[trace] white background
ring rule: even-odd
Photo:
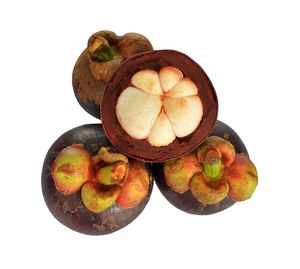
[[[300,228],[299,128],[300,54],[300,10],[296,1],[191,1],[187,0],[157,1],[17,1],[0,1],[0,27],[1,159],[1,173],[0,268],[246,268],[299,268]],[[40,177],[43,159],[50,145],[64,132],[79,125],[99,122],[78,106],[72,90],[71,76],[74,63],[86,44],[88,38],[94,31],[109,29],[121,35],[131,31],[140,32],[149,38],[156,49],[175,49],[186,53],[200,64],[211,78],[219,98],[219,118],[236,130],[244,141],[259,172],[259,186],[251,199],[212,216],[196,216],[183,213],[168,203],[155,186],[149,204],[140,216],[129,226],[111,235],[97,237],[83,235],[70,230],[55,220],[48,210],[43,200],[40,184]]]

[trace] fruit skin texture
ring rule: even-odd
[[[74,144],[67,147],[60,151],[53,163],[51,169],[51,175],[55,183],[56,189],[61,192],[65,195],[69,195],[78,191],[85,182],[89,181],[92,177],[92,170],[91,159],[89,154],[84,148],[82,144]]]
[[[191,181],[191,191],[195,198],[199,201],[205,205],[211,205],[216,204],[220,202],[224,199],[225,199],[227,195],[229,190],[229,186],[226,180],[222,179],[221,179],[217,181],[207,181],[203,173],[198,173],[196,174],[195,174]]]
[[[143,163],[138,161],[129,161],[129,169],[127,178],[125,184],[122,186],[121,191],[116,201],[118,205],[122,208],[126,208],[127,209],[132,208],[139,204],[147,196],[149,189],[151,179],[152,180],[149,176],[148,172]]]
[[[234,162],[226,169],[224,173],[224,177],[229,184],[229,196],[235,201],[243,201],[250,198],[256,188],[258,181],[257,171],[255,166],[246,154],[237,154]]]
[[[190,189],[190,181],[195,173],[201,171],[201,168],[194,153],[188,153],[190,154],[184,155],[177,159],[165,162],[163,166],[164,175],[165,175],[166,184],[174,191],[178,193],[184,193]]]
[[[232,144],[226,140],[220,137],[214,136],[209,136],[200,146],[197,151],[197,157],[199,162],[202,163],[205,158],[208,156],[205,156],[213,151],[216,151],[219,156],[220,157],[222,162],[225,167],[229,166],[234,161],[235,157],[235,150]]]
[[[87,209],[89,209],[91,212],[98,213],[103,211],[110,207],[115,201],[117,198],[120,192],[120,187],[116,186],[111,187],[109,188],[99,187],[96,183],[92,182],[87,182],[82,188],[81,193],[81,197],[83,202]]]

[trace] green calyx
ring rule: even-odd
[[[203,172],[205,177],[207,181],[214,181],[218,180],[222,177],[223,173],[223,165],[221,159],[218,157],[207,157],[209,158],[205,158],[202,162]]]
[[[106,39],[102,37],[96,37],[96,39],[90,44],[88,49],[93,58],[98,60],[104,62],[112,60],[116,58],[116,52],[114,48],[110,46],[110,45]]]

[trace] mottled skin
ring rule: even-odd
[[[229,186],[226,180],[222,179],[221,179],[217,181],[207,181],[203,173],[198,173],[196,174],[195,174],[191,181],[191,191],[195,198],[200,202],[205,205],[209,205],[216,204],[220,202],[224,199],[225,199],[227,195],[229,190]]]
[[[184,193],[190,189],[190,181],[195,173],[201,171],[201,168],[194,153],[188,153],[190,154],[184,155],[177,159],[165,162],[163,166],[164,175],[165,175],[166,184],[173,190],[178,193]]]
[[[96,171],[95,176],[96,180],[100,183],[106,185],[115,185],[113,184],[121,185],[123,184],[126,178],[128,170],[128,164],[123,162],[116,162],[116,163],[108,165],[101,167]]]
[[[82,188],[81,193],[81,197],[83,202],[87,209],[89,209],[91,212],[98,213],[103,211],[110,207],[116,200],[120,192],[120,187],[116,186],[108,187],[101,186],[96,183],[92,182],[87,182]]]
[[[89,154],[84,148],[82,144],[74,144],[67,147],[60,151],[53,163],[51,169],[51,175],[55,183],[56,189],[66,195],[69,195],[79,190],[83,184],[91,179],[93,174],[92,171],[91,159]]]
[[[243,201],[250,198],[256,188],[258,181],[257,171],[255,166],[246,154],[237,154],[235,159],[233,163],[226,169],[224,173],[224,177],[229,184],[229,195],[233,200],[238,201]]]
[[[116,201],[118,205],[122,208],[132,208],[139,204],[147,196],[149,189],[150,184],[150,180],[153,180],[149,176],[148,172],[145,167],[143,163],[138,161],[129,161],[129,169],[127,178],[124,185],[122,186],[121,191]]]

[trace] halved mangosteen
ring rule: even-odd
[[[101,124],[89,124],[74,128],[65,133],[56,140],[50,148],[45,158],[42,170],[42,176],[41,180],[43,196],[49,210],[57,220],[69,228],[81,233],[93,235],[102,235],[114,232],[124,227],[130,223],[142,212],[149,200],[152,190],[153,184],[151,168],[150,164],[144,164],[135,160],[127,159],[124,155],[113,153],[114,149],[104,133]],[[114,186],[102,180],[108,180],[109,169],[112,164],[118,164],[122,162],[128,162],[129,166],[125,182],[113,182]],[[119,175],[123,172],[118,169],[113,171]],[[103,172],[103,177],[96,175],[97,170],[100,174]],[[107,147],[110,147],[111,151],[107,152]],[[70,189],[70,184],[76,187]]]
[[[128,33],[122,36],[118,36],[114,32],[105,30],[94,33],[88,40],[87,48],[83,51],[76,62],[73,70],[72,81],[74,93],[79,103],[83,109],[96,118],[100,118],[100,114],[99,110],[104,90],[107,83],[116,69],[120,66],[123,61],[136,54],[154,50],[149,40],[143,35],[136,33]]]
[[[184,181],[182,181],[183,177],[184,176],[180,175],[181,179],[181,184],[177,184],[177,189],[174,189],[174,186],[171,186],[166,177],[164,171],[164,164],[160,163],[156,163],[152,165],[156,184],[163,195],[169,202],[177,208],[188,213],[200,215],[204,215],[213,214],[224,210],[233,205],[236,202],[228,196],[216,204],[209,204],[205,205],[197,200],[191,191],[190,187],[184,186],[186,185]],[[230,142],[234,147],[236,153],[243,153],[248,154],[247,150],[243,142],[236,132],[230,127],[224,123],[218,120],[215,125],[213,131],[208,135],[220,137]],[[186,167],[188,171],[182,171],[186,174],[190,173],[189,178],[193,177],[192,174],[202,175],[196,172],[200,168],[193,164],[195,163],[189,155],[180,156],[181,160]],[[190,159],[187,160],[188,164],[184,164],[185,159],[181,159],[185,156]],[[196,159],[196,150],[191,153]],[[201,185],[201,191],[205,191]]]
[[[217,97],[212,83],[202,68],[188,56],[180,52],[172,50],[158,50],[137,55],[124,62],[115,72],[105,90],[101,105],[101,118],[104,130],[109,139],[118,150],[134,158],[151,162],[161,162],[178,157],[195,149],[210,133],[216,121],[218,109]]]

